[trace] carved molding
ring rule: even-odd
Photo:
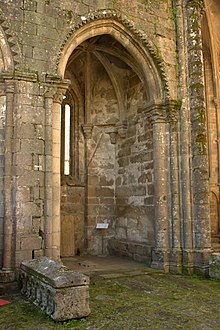
[[[123,138],[126,137],[127,127],[127,122],[125,121],[121,122],[120,122],[116,124],[116,128],[119,136]]]
[[[171,100],[167,105],[167,118],[169,122],[178,122],[179,118],[179,114],[182,104],[183,103],[179,100]]]
[[[115,10],[98,10],[93,12],[90,12],[82,16],[78,17],[70,28],[66,35],[64,36],[63,40],[58,49],[54,51],[58,53],[55,70],[57,72],[60,61],[61,56],[66,43],[73,33],[89,22],[101,20],[105,19],[106,20],[112,20],[117,21],[120,23],[133,34],[135,40],[138,40],[140,44],[142,44],[148,51],[156,66],[160,76],[166,93],[166,97],[169,98],[169,92],[168,81],[166,75],[164,66],[164,62],[161,56],[156,48],[150,40],[146,33],[136,28],[134,23],[130,20],[123,14]]]
[[[5,16],[2,10],[0,8],[0,25],[5,34],[6,40],[8,44],[8,49],[9,47],[11,55],[13,59],[13,61],[14,69],[18,68],[18,67],[21,62],[21,52],[17,38],[13,30],[13,33],[10,25],[9,22],[9,21]]]
[[[59,103],[61,105],[63,101],[63,97],[64,97],[66,93],[66,89],[62,88],[60,88],[58,87],[54,95],[53,101],[56,103]]]
[[[144,111],[146,115],[146,116],[150,121],[153,125],[155,123],[164,122],[164,124],[167,120],[167,110],[165,105],[163,104],[152,104],[145,108]]]
[[[143,111],[148,119],[149,119],[151,123],[168,122],[178,122],[179,118],[179,113],[181,106],[181,101],[175,100],[170,100],[169,102],[165,103],[157,103],[148,105]]]
[[[15,81],[13,80],[7,80],[6,79],[5,84],[6,93],[14,93],[15,89]]]
[[[89,124],[85,124],[83,125],[82,126],[83,132],[85,137],[88,139],[89,139],[91,138],[93,126]]]
[[[117,134],[118,132],[116,127],[110,127],[112,128],[108,128],[105,132],[105,133],[109,134],[110,138],[111,145],[112,144],[116,144],[117,136]]]

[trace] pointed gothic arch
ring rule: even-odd
[[[123,194],[123,187],[118,187],[115,183],[117,174],[112,175],[114,170],[109,170],[111,178],[108,182],[104,163],[110,161],[110,168],[114,167],[115,162],[123,163],[122,151],[117,150],[117,139],[126,139],[126,129],[131,130],[134,124],[136,132],[139,130],[137,120],[131,116],[131,111],[135,110],[137,116],[143,125],[139,134],[147,132],[148,138],[154,140],[152,133],[156,136],[155,149],[155,156],[161,148],[158,135],[160,131],[164,150],[162,164],[168,163],[166,138],[167,132],[166,120],[167,121],[169,109],[169,91],[168,84],[163,67],[163,62],[150,43],[146,35],[140,31],[136,30],[132,23],[119,15],[114,11],[90,13],[87,17],[81,17],[81,22],[74,25],[67,35],[58,55],[57,66],[57,74],[63,79],[73,79],[70,88],[78,89],[80,103],[84,103],[80,99],[91,93],[91,85],[88,81],[91,72],[85,72],[86,79],[76,82],[75,76],[79,66],[81,71],[79,77],[83,77],[82,70],[87,70],[87,60],[95,59],[97,67],[103,67],[102,71],[112,88],[112,94],[116,101],[118,109],[115,113],[114,121],[105,120],[105,112],[102,116],[104,120],[94,122],[87,110],[93,106],[93,102],[85,100],[84,119],[80,124],[82,128],[80,135],[81,146],[78,151],[83,150],[85,159],[83,169],[85,174],[79,176],[84,177],[86,181],[73,180],[67,181],[61,188],[61,210],[60,219],[61,237],[66,247],[61,246],[62,256],[69,256],[72,250],[73,255],[79,252],[93,254],[108,250],[108,242],[100,243],[99,233],[95,233],[96,223],[103,220],[104,213],[103,209],[110,209],[105,221],[110,223],[110,237],[114,236],[114,232],[121,229],[115,229],[115,217],[117,218],[118,207],[114,196]],[[144,194],[139,209],[137,205],[138,215],[143,227],[142,233],[136,233],[136,237],[140,236],[140,242],[136,241],[134,250],[140,251],[139,245],[143,246],[143,251],[149,250],[146,256],[144,252],[139,258],[147,259],[149,266],[152,262],[151,249],[156,246],[159,250],[159,239],[161,227],[160,220],[161,211],[155,211],[155,217],[150,213],[145,216]],[[139,84],[135,95],[130,96],[130,101],[138,104],[137,99],[142,95],[141,107],[130,110],[130,116],[127,124],[127,113],[126,96],[123,102],[123,88],[117,80],[117,73],[111,70],[111,64],[118,65],[122,68],[121,63],[125,63],[123,69],[130,72],[129,79],[135,78],[134,84]],[[160,199],[160,195],[166,194],[166,186],[162,191],[159,187],[160,175],[167,185],[167,164],[165,171],[160,171],[160,165],[156,164],[162,160],[160,156],[153,160],[152,152],[145,156],[145,144],[140,136],[140,149],[138,153],[142,156],[131,155],[132,168],[138,168],[136,161],[144,162],[149,159],[151,172],[155,169],[157,174],[155,198]],[[68,204],[68,195],[74,195],[77,190],[77,196],[74,207]],[[96,172],[92,163],[97,151],[100,163]],[[146,202],[152,204],[153,197],[152,182],[148,182],[150,196]],[[132,225],[132,219],[128,225],[128,232],[127,236],[129,248],[133,249],[129,229]],[[164,198],[166,206],[162,206],[164,215],[167,221],[167,207],[168,199]],[[84,195],[87,204],[84,209],[78,200]],[[133,207],[133,196],[128,199],[128,209]],[[150,116],[157,123],[152,131],[152,121],[148,121]],[[69,226],[74,229],[74,234],[71,238]],[[140,181],[143,191],[145,195],[145,183]],[[75,61],[84,55],[82,63]],[[109,249],[115,252],[115,242]],[[104,200],[105,205],[101,205],[100,200]],[[112,203],[116,205],[112,208],[108,205]],[[110,194],[103,198],[102,193]],[[80,89],[80,83],[83,87],[83,93]],[[165,237],[163,244],[167,244]],[[81,222],[83,227],[77,225]],[[139,149],[138,145],[133,150]],[[87,57],[88,52],[92,55]],[[85,87],[88,82],[89,88]],[[140,178],[143,173],[139,172]],[[128,176],[130,170],[128,165]],[[113,45],[113,52],[110,50]],[[62,231],[62,227],[67,229]]]
[[[0,25],[0,50],[2,57],[2,71],[12,72],[14,68],[14,62],[12,54],[4,31]]]
[[[92,37],[105,34],[111,35],[113,37],[126,48],[131,55],[139,64],[140,69],[144,78],[149,91],[153,91],[155,103],[159,100],[169,100],[169,89],[167,79],[165,74],[164,65],[158,50],[152,44],[146,34],[136,28],[132,22],[125,17],[113,10],[109,10],[105,11],[97,11],[84,16],[81,16],[79,20],[70,30],[65,37],[63,43],[60,48],[57,60],[57,71],[63,78],[68,59],[76,47],[86,40]]]

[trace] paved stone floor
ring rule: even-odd
[[[70,268],[77,270],[89,275],[91,279],[90,290],[90,302],[91,314],[85,319],[68,321],[63,323],[56,323],[51,320],[42,312],[20,295],[13,295],[1,297],[11,300],[11,304],[0,307],[0,329],[33,329],[37,330],[56,329],[113,330],[136,330],[165,329],[169,330],[178,329],[209,330],[213,329],[220,330],[220,281],[188,276],[167,274],[147,268],[142,264],[125,259],[110,257],[75,257],[70,259],[63,259],[63,263]]]

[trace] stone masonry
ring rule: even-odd
[[[29,299],[49,315],[54,321],[64,321],[75,318],[80,318],[90,315],[89,300],[89,277],[79,273],[71,271],[58,262],[51,260],[46,257],[42,257],[35,260],[26,261],[21,263],[20,277],[22,286],[21,291]]]
[[[219,149],[219,69],[219,24],[220,6],[216,0],[157,0],[153,1],[95,0],[2,0],[0,4],[0,233],[0,253],[1,279],[6,274],[10,279],[22,261],[44,256],[57,260],[63,257],[87,254],[94,255],[121,255],[143,262],[150,266],[178,273],[182,272],[208,274],[210,253],[219,251],[220,238],[219,195],[220,154]],[[99,224],[106,226],[104,230],[99,230]]]

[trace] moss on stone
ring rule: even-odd
[[[172,329],[186,328],[189,329],[196,329],[199,323],[201,329],[217,329],[216,325],[220,324],[220,317],[219,313],[220,303],[220,282],[193,276],[174,275],[166,274],[146,268],[142,268],[134,274],[133,272],[94,275],[91,280],[90,291],[90,305],[92,313],[87,318],[57,323],[53,321],[33,305],[20,296],[8,297],[13,303],[2,308],[0,318],[0,325],[1,329],[46,329],[50,330],[61,329],[106,329],[110,330],[133,329],[169,329],[172,323]]]

